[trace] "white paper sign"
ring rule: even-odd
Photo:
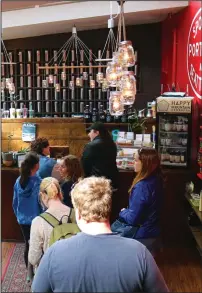
[[[22,128],[22,140],[26,142],[34,141],[36,138],[36,124],[32,123],[23,123]]]

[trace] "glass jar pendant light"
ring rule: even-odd
[[[74,88],[74,81],[72,80],[70,81],[69,82],[69,89],[73,90]]]
[[[61,74],[61,80],[66,80],[66,74],[64,70]]]
[[[83,85],[83,81],[82,78],[78,77],[76,79],[76,86],[81,87]]]
[[[105,77],[103,80],[102,87],[102,91],[105,92],[106,92],[109,87],[108,88],[108,83]]]
[[[122,94],[121,92],[117,91],[112,91],[111,93],[110,91],[109,106],[109,110],[111,115],[114,116],[119,116],[123,115],[124,109]]]
[[[103,83],[104,76],[102,72],[98,72],[96,76],[96,81],[99,83]]]
[[[125,71],[122,76],[121,78],[120,85],[120,89],[122,93],[123,100],[123,104],[126,105],[131,105],[133,104],[135,100],[136,90],[136,81],[134,76],[134,72],[132,71]]]
[[[61,84],[57,83],[56,82],[55,87],[56,92],[60,92],[60,85]]]
[[[115,58],[116,58],[117,62],[120,66],[130,67],[134,66],[136,61],[135,59],[135,55],[134,50],[132,46],[132,42],[130,41],[123,41],[119,43],[119,46],[118,53]]]
[[[48,80],[50,84],[53,84],[54,83],[54,79],[53,75],[49,75]]]
[[[88,80],[88,73],[87,72],[83,72],[83,80]]]
[[[120,79],[122,74],[122,70],[123,70],[121,66],[120,66],[115,62],[109,62],[107,65],[106,74],[106,78],[109,85],[109,86],[113,87],[117,87],[119,84]]]
[[[95,88],[95,80],[90,80],[90,88]]]

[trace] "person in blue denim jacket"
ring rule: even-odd
[[[31,150],[35,152],[40,156],[39,169],[37,173],[39,176],[40,177],[43,179],[47,177],[51,177],[52,172],[54,165],[55,167],[56,162],[57,161],[52,158],[47,157],[50,155],[49,143],[47,139],[43,137],[37,139],[31,143]]]
[[[30,231],[32,220],[42,212],[42,208],[39,201],[39,191],[41,179],[36,173],[39,167],[39,157],[35,152],[31,152],[26,155],[24,162],[22,162],[20,172],[20,177],[18,177],[14,186],[13,207],[14,212],[21,229],[24,238],[25,244],[24,259],[27,268],[28,266],[28,255],[29,247]]]
[[[119,215],[120,219],[126,223],[133,226],[140,226],[136,233],[135,238],[147,246],[151,239],[155,239],[160,236],[160,215],[162,206],[163,198],[163,180],[160,168],[160,160],[157,151],[154,149],[146,149],[142,148],[135,156],[134,165],[134,169],[137,174],[135,178],[129,191],[130,192],[129,203],[129,207],[122,209]]]

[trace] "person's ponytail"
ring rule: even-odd
[[[21,165],[20,172],[20,184],[23,189],[25,188],[28,182],[29,178],[31,174],[32,169],[34,168],[37,163],[39,163],[39,157],[36,153],[32,152],[31,152],[27,154],[24,160]]]

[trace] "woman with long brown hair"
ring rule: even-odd
[[[71,155],[68,155],[63,158],[59,168],[60,176],[61,174],[62,179],[60,183],[61,188],[63,195],[63,203],[70,207],[73,208],[73,207],[70,194],[72,188],[74,184],[78,182],[79,178],[81,178],[83,175],[82,168],[79,160],[76,156],[69,154]]]
[[[129,200],[129,207],[125,209],[122,209],[119,215],[119,219],[129,225],[135,227],[139,227],[137,230],[134,238],[145,244],[145,246],[149,242],[144,240],[149,239],[154,239],[160,235],[160,215],[162,203],[163,195],[163,180],[160,167],[160,160],[157,151],[154,149],[148,149],[144,148],[139,150],[135,156],[134,165],[134,169],[137,174],[135,178],[129,191],[130,195]]]

